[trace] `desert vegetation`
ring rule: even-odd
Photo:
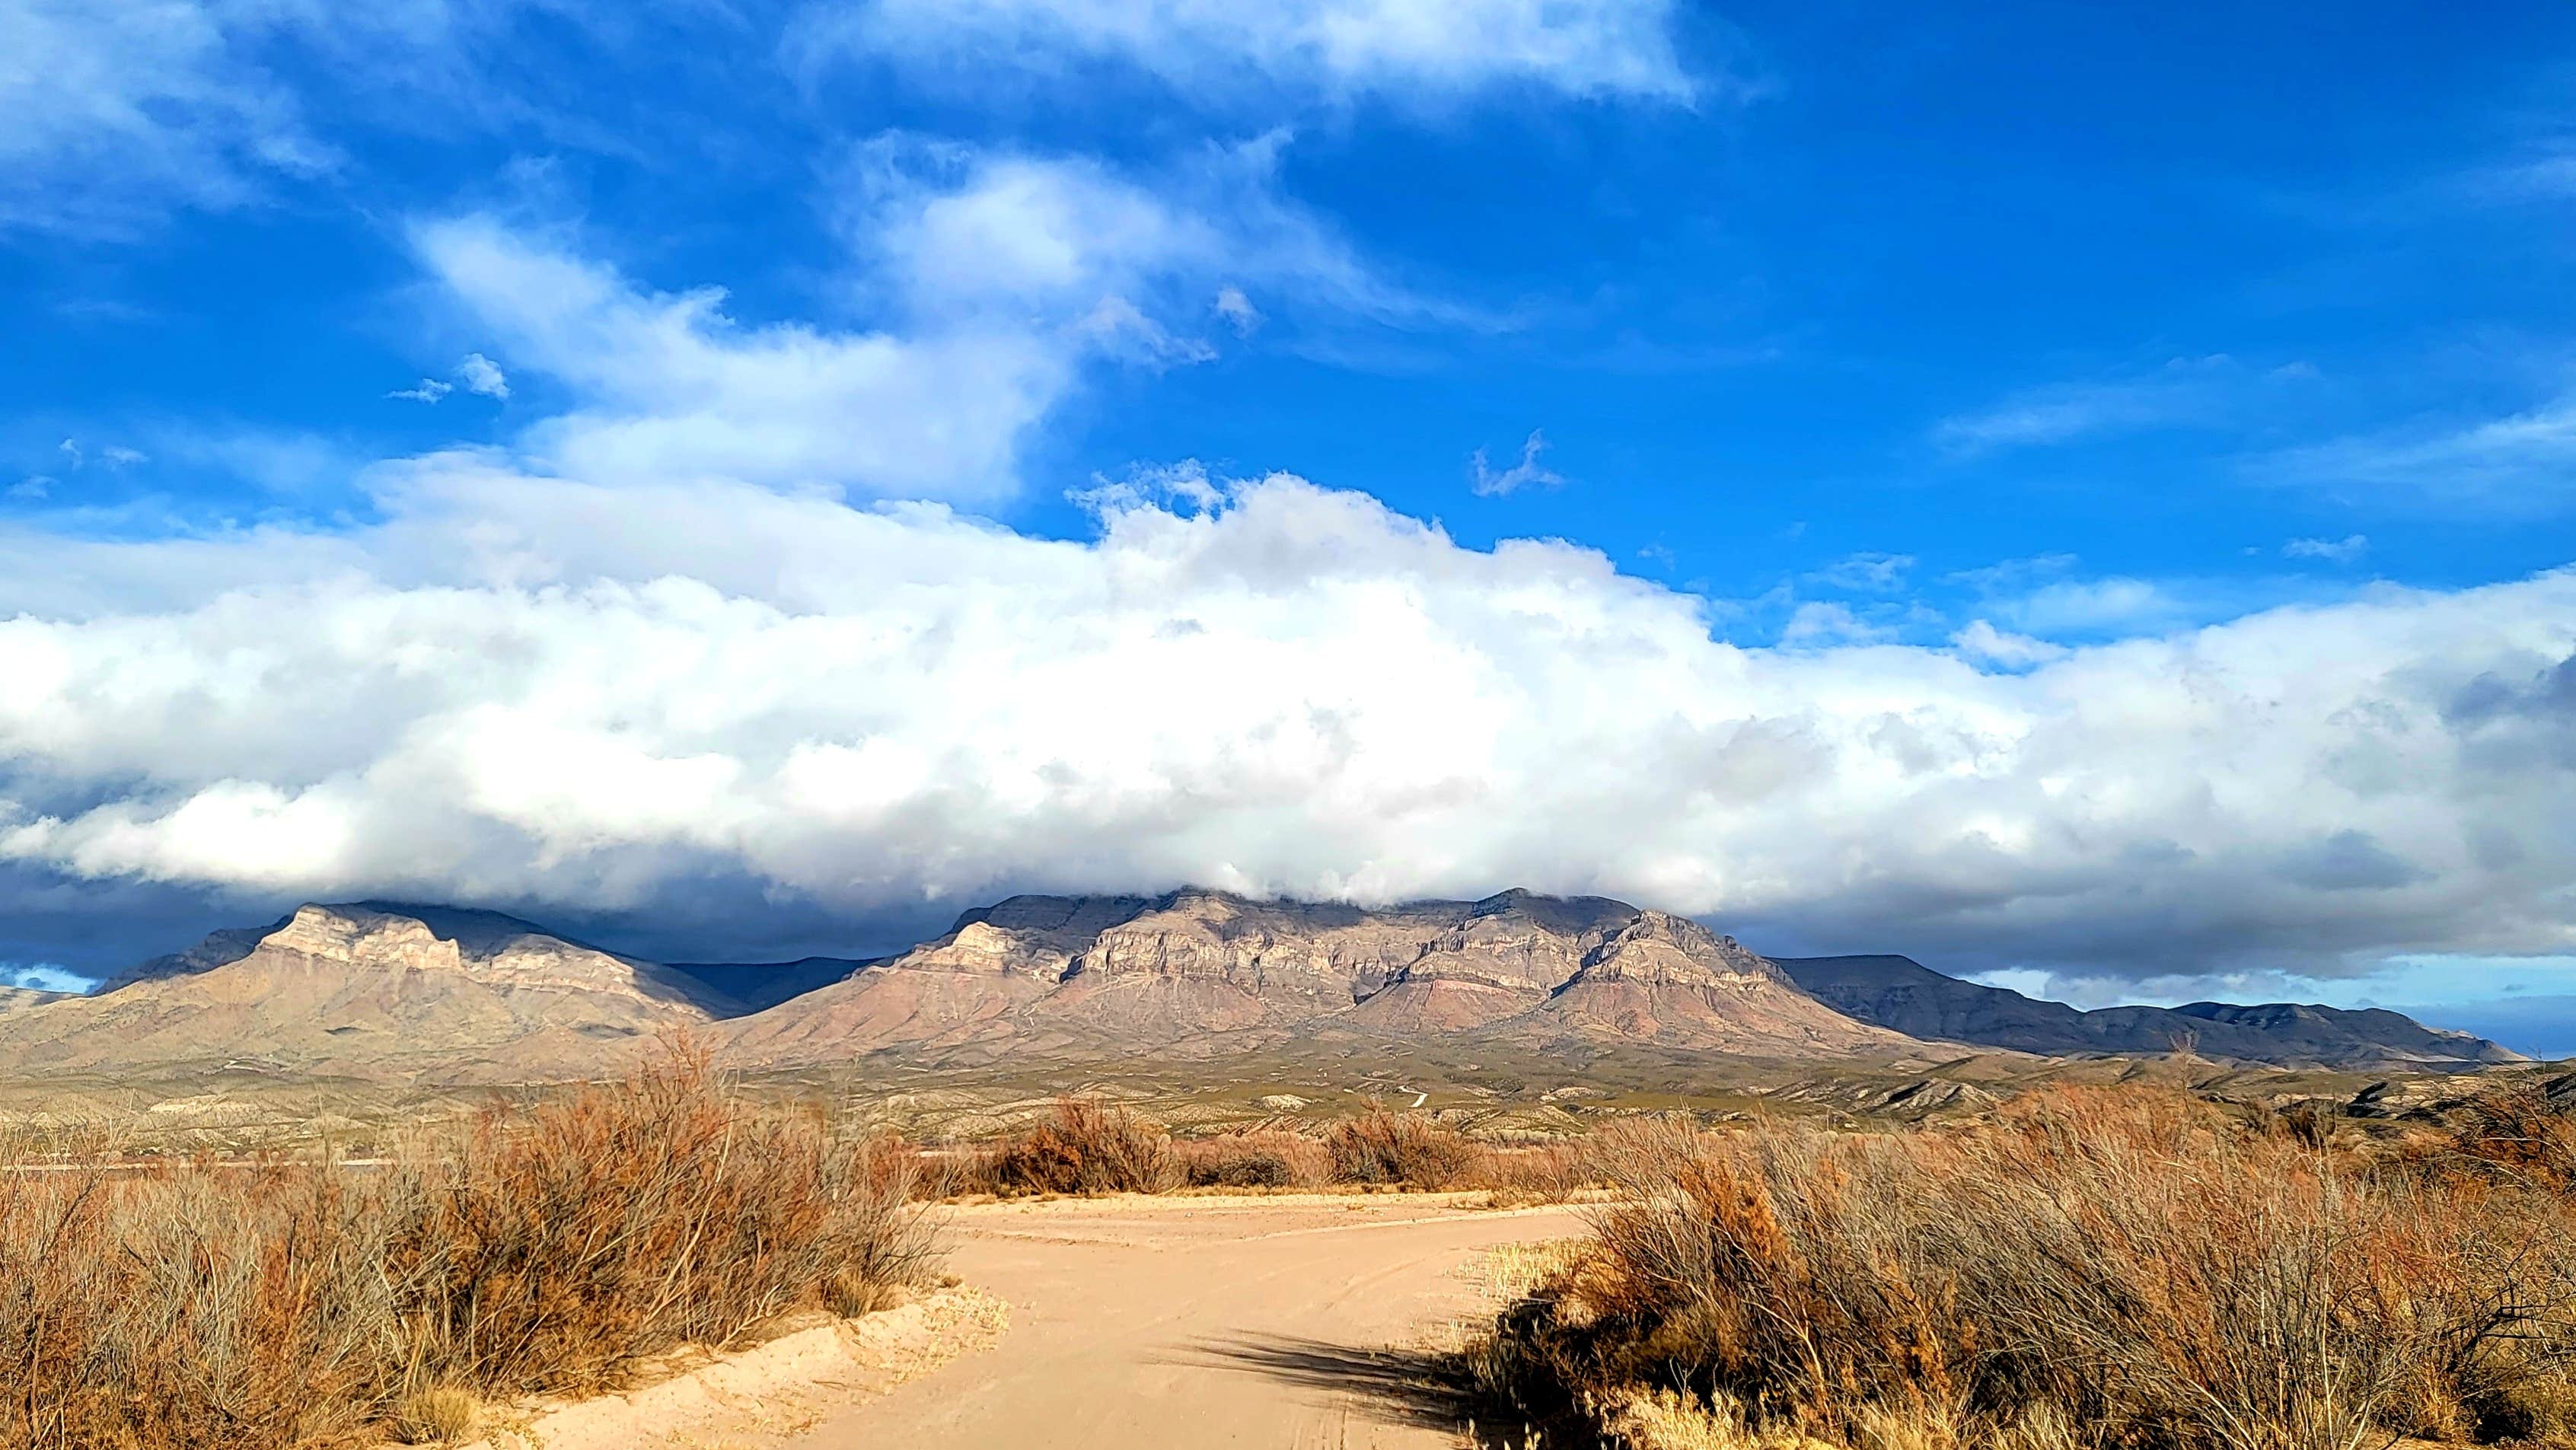
[[[2529,1087],[2488,1093],[2444,1129],[2395,1142],[2358,1140],[2318,1114],[2233,1114],[2184,1096],[2132,1089],[2047,1091],[1975,1126],[1870,1135],[1778,1127],[1722,1136],[1636,1124],[1604,1136],[1594,1153],[1616,1190],[1588,1241],[1465,1353],[1461,1371],[1523,1418],[1562,1427],[1548,1442],[1597,1439],[1636,1450],[1928,1450],[2112,1446],[2152,1450],[2377,1450],[2403,1439],[2456,1443],[2576,1444],[2576,1134],[2544,1095]]]
[[[10,1450],[265,1450],[452,1438],[467,1431],[484,1402],[613,1386],[676,1346],[736,1344],[800,1311],[861,1312],[925,1277],[935,1264],[910,1149],[837,1137],[815,1117],[757,1109],[732,1093],[685,1044],[632,1079],[522,1109],[492,1107],[460,1133],[423,1136],[373,1169],[281,1160],[244,1168],[206,1162],[60,1171],[21,1161],[0,1176],[0,1446]]]
[[[1036,1194],[1161,1193],[1189,1189],[1249,1190],[1357,1188],[1424,1191],[1485,1190],[1507,1198],[1564,1198],[1582,1185],[1590,1170],[1578,1145],[1510,1145],[1479,1142],[1425,1114],[1377,1110],[1333,1122],[1316,1137],[1275,1129],[1176,1140],[1158,1123],[1129,1109],[1070,1096],[1059,1100],[1043,1120],[973,1149],[946,1185],[959,1192],[1012,1196]]]

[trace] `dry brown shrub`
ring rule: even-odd
[[[2447,1165],[2485,1173],[2561,1193],[2576,1192],[2576,1122],[2543,1082],[2524,1077],[2493,1085],[2467,1098],[2453,1110],[2449,1131],[2436,1141],[2437,1152]]]
[[[1046,1119],[1030,1128],[985,1147],[965,1167],[962,1184],[967,1190],[1007,1196],[1047,1193],[1088,1195],[1115,1192],[1159,1193],[1177,1185],[1179,1172],[1169,1136],[1161,1126],[1122,1107],[1108,1107],[1084,1098],[1059,1099]]]
[[[1378,1110],[1336,1122],[1323,1140],[1336,1182],[1374,1185],[1397,1185],[1436,1191],[1464,1185],[1486,1165],[1488,1150],[1424,1115]]]
[[[1540,1384],[1520,1396],[1597,1404],[1638,1385],[1684,1388],[1709,1407],[1739,1404],[1768,1424],[1856,1445],[2036,1443],[2099,1429],[2126,1444],[2187,1450],[2349,1450],[2399,1435],[2498,1435],[2513,1415],[2538,1422],[2575,1346],[2570,1201],[2521,1179],[2389,1170],[2221,1115],[2180,1096],[2124,1089],[2039,1094],[1974,1131],[1840,1136],[1779,1128],[1725,1138],[1640,1127],[1599,1152],[1621,1200],[1600,1216],[1593,1255],[1505,1321],[1519,1345],[1503,1356]]]
[[[473,1397],[584,1389],[617,1378],[639,1359],[690,1340],[721,1345],[781,1313],[820,1304],[840,1286],[919,1279],[933,1266],[926,1219],[910,1199],[910,1153],[835,1139],[818,1120],[762,1113],[731,1094],[686,1044],[634,1081],[527,1110],[491,1109],[463,1141],[423,1140],[379,1172],[283,1162],[242,1170],[205,1163],[70,1172],[0,1171],[0,1450],[240,1450],[358,1445],[394,1432],[438,1434],[437,1409]]]
[[[1558,1143],[1487,1149],[1474,1171],[1477,1186],[1492,1189],[1494,1205],[1560,1203],[1571,1199],[1593,1179],[1588,1157],[1579,1145]]]
[[[1321,1144],[1289,1132],[1236,1133],[1174,1145],[1180,1181],[1194,1187],[1255,1188],[1318,1188],[1330,1182],[1330,1162]]]

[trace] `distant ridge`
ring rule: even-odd
[[[56,993],[37,989],[11,986],[0,986],[0,1014],[32,1007],[60,999],[67,994]]]
[[[2277,1065],[2369,1069],[2405,1066],[2458,1069],[2526,1061],[2521,1055],[2472,1034],[2429,1028],[2396,1011],[2285,1004],[2239,1006],[2202,1001],[2175,1008],[2128,1006],[2084,1010],[1946,976],[1901,955],[1778,958],[1779,965],[1808,992],[1855,1018],[1910,1035],[2048,1055],[2152,1055],[2187,1047],[2207,1058]]]

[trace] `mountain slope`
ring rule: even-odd
[[[95,996],[67,999],[0,1018],[0,1057],[23,1067],[68,1071],[235,1064],[320,1073],[375,1074],[432,1071],[451,1077],[502,1079],[589,1076],[613,1056],[604,1049],[675,1027],[703,1025],[732,1005],[678,974],[551,936],[525,922],[491,913],[357,903],[307,906],[267,929],[218,932],[192,950],[155,960],[114,979]]]
[[[964,1057],[1018,1053],[1211,1052],[1280,1042],[1321,1031],[1368,1035],[1487,1035],[1523,1042],[1648,1041],[1681,1048],[1797,1058],[1839,1053],[1919,1054],[1920,1045],[1826,1008],[1758,956],[1692,922],[1601,898],[1554,899],[1515,890],[1474,902],[1419,902],[1381,909],[1248,898],[1192,888],[1158,898],[1021,896],[967,914],[942,938],[731,1026],[729,1056],[749,1066],[811,1065],[885,1051]]]
[[[1945,976],[1899,955],[1778,959],[1778,966],[1811,994],[1854,1018],[1913,1036],[2052,1055],[2165,1053],[2187,1044],[2205,1058],[2283,1065],[2371,1069],[2400,1066],[2465,1067],[2521,1061],[2520,1055],[2468,1034],[2429,1028],[2393,1011],[2282,1004],[2247,1007],[2201,1002],[2175,1008],[2124,1006],[2087,1011]]]
[[[0,986],[0,1015],[32,1008],[51,1002],[62,1000],[65,994],[12,986]]]

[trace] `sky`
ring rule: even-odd
[[[1373,902],[1504,888],[1599,892],[1699,916],[1776,955],[1884,950],[2086,1004],[2220,996],[2402,1005],[2536,1051],[2576,1047],[2576,10],[2503,4],[2468,26],[2413,5],[1682,4],[1667,0],[702,0],[651,7],[578,0],[0,0],[0,879],[0,979],[69,983],[304,900],[373,897],[494,906],[665,958],[736,959],[895,947],[1006,891],[1220,888]]]

